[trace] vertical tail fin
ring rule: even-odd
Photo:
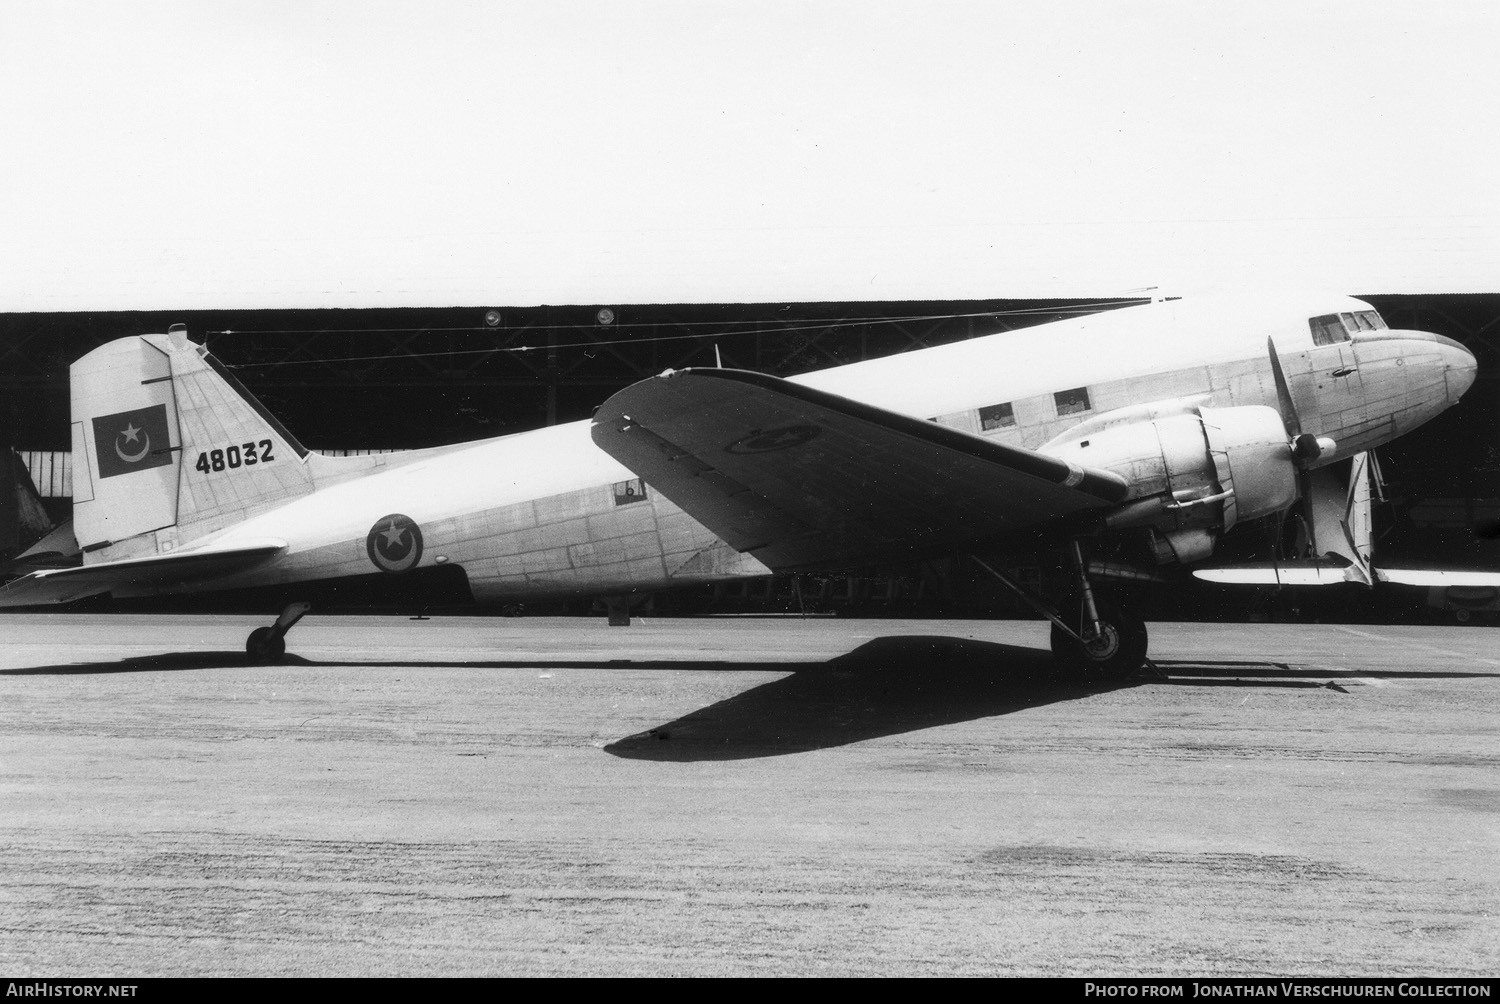
[[[92,561],[164,552],[314,490],[308,452],[202,346],[189,342],[179,325],[168,334],[131,337],[110,342],[78,360],[71,369],[73,442],[75,461],[74,522],[79,544]]]

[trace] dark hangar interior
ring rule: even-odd
[[[0,439],[31,477],[52,517],[63,518],[67,508],[63,474],[69,442],[68,365],[109,339],[186,324],[301,441],[318,451],[407,449],[485,438],[586,418],[611,392],[668,368],[721,365],[782,376],[1033,325],[1138,301],[985,299],[981,300],[719,304],[617,304],[341,309],[191,310],[0,314]],[[1432,331],[1462,341],[1479,359],[1479,378],[1461,403],[1430,424],[1380,451],[1388,501],[1377,507],[1378,559],[1400,563],[1441,562],[1446,566],[1500,569],[1500,294],[1356,294],[1378,308],[1390,326]],[[736,584],[667,603],[666,609],[753,609],[951,615],[1011,612],[1007,600],[976,579],[945,574],[940,590],[916,572],[837,581],[783,580]],[[1261,595],[1248,605],[1243,589],[1232,594],[1185,578],[1182,590],[1155,590],[1144,597],[1155,616],[1314,618],[1324,616],[1483,622],[1500,616],[1500,598],[1492,591],[1417,590],[1405,598],[1381,597]],[[0,558],[28,544],[8,501],[0,511]]]

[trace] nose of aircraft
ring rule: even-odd
[[[1362,407],[1352,410],[1360,416],[1355,422],[1333,418],[1333,411],[1325,409],[1317,432],[1333,438],[1343,456],[1380,445],[1419,426],[1452,407],[1476,380],[1477,363],[1473,354],[1460,342],[1434,333],[1408,329],[1386,329],[1353,339],[1356,357],[1360,362]],[[1372,418],[1390,423],[1385,432],[1374,434],[1364,432]]]
[[[1456,403],[1475,381],[1477,372],[1477,361],[1472,352],[1459,342],[1442,336],[1436,336],[1440,344],[1449,403]]]
[[[1433,367],[1440,365],[1445,387],[1444,408],[1455,404],[1476,380],[1477,362],[1472,352],[1461,343],[1451,338],[1433,333],[1416,330],[1392,330],[1388,336],[1407,341],[1409,357],[1420,357],[1423,377],[1436,376]]]

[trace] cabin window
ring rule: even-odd
[[[1333,314],[1310,318],[1309,323],[1315,345],[1327,345],[1350,340],[1350,334],[1343,321],[1339,315]]]
[[[642,479],[637,478],[631,480],[615,483],[613,487],[615,505],[623,505],[647,500],[646,488]]]
[[[978,409],[980,422],[983,432],[1016,425],[1012,403],[1002,403]]]
[[[1054,397],[1057,415],[1061,417],[1088,411],[1091,406],[1086,386],[1054,393]]]

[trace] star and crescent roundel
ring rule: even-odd
[[[115,452],[121,461],[128,463],[137,463],[144,459],[151,451],[151,439],[149,433],[130,422],[116,437],[114,444]]]
[[[367,535],[367,552],[374,565],[382,571],[390,573],[402,573],[414,568],[420,561],[423,549],[423,539],[420,529],[414,520],[405,515],[397,513],[385,516],[376,522]]]
[[[725,450],[730,453],[741,454],[753,454],[777,451],[800,446],[817,437],[822,430],[816,425],[799,424],[769,429],[755,429],[726,446]]]

